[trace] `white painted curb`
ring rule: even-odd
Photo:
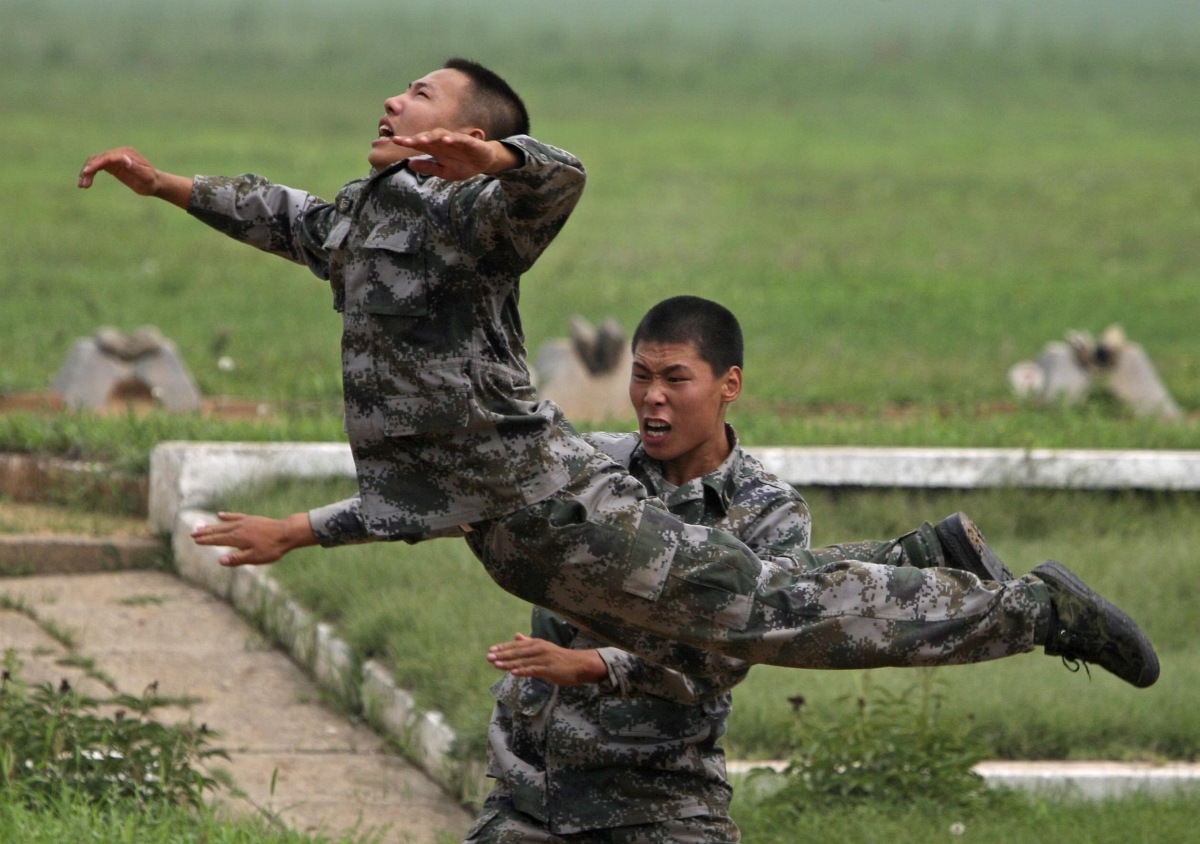
[[[795,486],[857,486],[913,488],[972,488],[1010,486],[1042,488],[1200,490],[1200,451],[876,448],[856,447],[755,447],[754,453],[771,472]],[[266,444],[166,442],[152,452],[149,501],[150,523],[155,532],[168,533],[181,510],[210,508],[221,495],[249,483],[277,477],[353,477],[354,467],[349,446],[336,443],[270,443]]]
[[[1150,796],[1170,796],[1185,790],[1200,787],[1200,764],[1184,763],[1145,764],[1098,761],[1001,761],[991,760],[978,763],[973,770],[983,778],[989,787],[1020,789],[1047,796],[1062,796],[1089,799],[1104,799],[1128,796],[1135,793]],[[790,763],[782,760],[728,761],[727,766],[730,775],[743,776],[755,772],[768,775],[766,779],[759,778],[755,786],[766,793],[772,790],[772,774],[782,773]]]
[[[1011,486],[1024,488],[1200,490],[1200,451],[1082,450],[975,448],[754,447],[753,454],[772,472],[794,486],[848,486],[967,489]]]

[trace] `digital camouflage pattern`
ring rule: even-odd
[[[660,660],[673,669],[702,674],[708,661],[692,659],[690,650],[670,647],[675,641],[756,663],[824,669],[957,664],[984,661],[1030,650],[1045,639],[1049,613],[1048,592],[1032,575],[1004,583],[984,582],[966,571],[843,561],[804,571],[792,558],[759,560],[744,544],[725,531],[686,523],[668,512],[635,478],[604,455],[595,454],[588,469],[551,498],[499,520],[473,526],[466,539],[493,579],[511,593],[554,611],[610,643]]]
[[[676,672],[593,639],[588,633],[539,608],[533,612],[532,635],[568,648],[599,650],[610,672],[605,683],[558,687],[537,679],[507,675],[492,688],[497,701],[489,730],[488,774],[498,780],[479,830],[472,842],[538,840],[537,828],[560,834],[640,825],[637,840],[670,840],[681,831],[661,828],[661,822],[696,817],[696,841],[735,841],[736,827],[727,817],[731,788],[726,780],[724,754],[718,743],[733,703],[729,690],[748,674],[746,662],[698,650],[691,656],[708,664],[704,677]],[[777,556],[808,545],[811,527],[809,511],[800,495],[740,448],[730,427],[734,449],[714,472],[675,488],[668,488],[657,462],[646,456],[637,434],[591,434],[586,439],[624,466],[652,492],[660,495],[671,511],[694,522],[728,528],[762,556]],[[659,642],[673,651],[687,646]]]
[[[532,822],[562,834],[648,823],[679,817],[726,815],[732,791],[726,780],[724,754],[717,742],[724,733],[732,699],[726,689],[743,678],[749,666],[698,681],[676,674],[684,683],[671,682],[670,672],[619,651],[607,650],[622,657],[609,662],[610,683],[615,677],[620,687],[607,689],[598,685],[556,686],[541,680],[507,675],[492,688],[497,701],[489,728],[488,774],[499,780],[488,802],[506,802]],[[599,648],[603,645],[544,610],[535,610],[532,634],[568,648]],[[657,695],[659,691],[677,695],[685,686],[712,691],[687,702]],[[502,824],[479,840],[495,841]]]
[[[522,135],[504,141],[525,156],[522,167],[456,182],[412,173],[403,162],[344,186],[333,203],[253,176],[196,178],[189,212],[233,238],[306,266],[332,286],[334,306],[343,317],[342,354],[346,428],[356,464],[360,495],[310,514],[319,539],[325,546],[372,539],[419,539],[457,533],[459,525],[504,515],[548,496],[567,482],[585,446],[572,436],[556,405],[538,401],[531,383],[518,307],[519,279],[561,230],[585,187],[585,170],[574,156]]]
[[[637,651],[643,635],[712,650],[740,659],[801,667],[840,668],[973,662],[1027,650],[1045,638],[1048,610],[1047,590],[1035,577],[991,585],[954,570],[836,563],[813,572],[792,574],[793,561],[760,560],[729,533],[686,523],[674,516],[623,468],[579,438],[552,402],[538,401],[530,384],[517,305],[519,278],[561,229],[583,190],[584,170],[575,157],[522,135],[505,141],[524,156],[524,164],[500,174],[454,182],[412,174],[403,163],[345,187],[334,204],[253,176],[196,179],[189,212],[232,237],[303,264],[330,283],[343,317],[343,359],[347,429],[358,473],[359,496],[309,513],[318,539],[326,546],[366,540],[424,539],[463,533],[495,581],[518,597],[559,612],[612,643]],[[687,658],[669,666],[689,671]]]
[[[613,844],[721,844],[740,841],[739,832],[736,826],[727,816],[696,816],[573,834],[555,834],[522,814],[502,799],[498,798],[488,802],[470,830],[464,844]]]

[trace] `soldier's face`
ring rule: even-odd
[[[459,129],[460,104],[464,99],[471,84],[469,77],[459,71],[445,68],[433,72],[411,83],[405,92],[385,100],[385,114],[378,123],[376,139],[372,143],[368,161],[374,169],[379,170],[419,153],[392,142],[391,137],[412,136],[438,128],[453,130]]]
[[[731,367],[726,373],[716,374],[691,343],[640,342],[634,351],[630,388],[630,398],[639,421],[639,429],[647,454],[662,463],[668,481],[678,484],[714,471],[728,455],[731,447],[724,426],[725,408],[741,394],[741,368]]]

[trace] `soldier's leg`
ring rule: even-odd
[[[1034,578],[997,586],[956,570],[882,566],[849,561],[798,574],[759,560],[739,541],[727,533],[684,523],[669,513],[621,468],[607,461],[579,477],[555,497],[500,520],[478,526],[467,538],[495,581],[514,594],[559,613],[620,646],[639,652],[636,631],[756,662],[818,668],[845,668],[973,662],[1029,651],[1043,640],[1050,616],[1044,587]]]
[[[980,530],[966,514],[958,512],[940,521],[936,526],[926,523],[894,540],[880,541],[862,541],[832,545],[810,550],[804,559],[808,566],[817,567],[831,563],[852,560],[897,566],[907,565],[920,568],[939,567],[956,568],[971,572],[981,579],[1001,582],[1014,579],[1012,573],[986,542]]]
[[[639,633],[684,643],[754,662],[813,668],[848,668],[951,664],[984,661],[1030,650],[1046,642],[1051,616],[1051,592],[1039,577],[1029,575],[1006,583],[984,582],[967,572],[946,568],[893,567],[846,561],[812,571],[795,572],[755,557],[746,546],[725,532],[680,522],[615,463],[599,461],[554,497],[499,520],[479,524],[467,539],[495,581],[512,594],[550,609],[625,648],[638,652]],[[1129,639],[1116,658],[1106,642],[1099,642],[1085,655],[1073,650],[1074,655],[1114,670],[1105,660],[1154,658],[1148,642],[1132,622],[1103,626]],[[1140,669],[1125,667],[1113,673],[1140,674]],[[1097,605],[1096,612],[1120,611]]]

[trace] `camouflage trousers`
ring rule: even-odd
[[[549,831],[536,819],[516,810],[509,801],[489,798],[463,844],[735,844],[742,840],[738,828],[729,817],[709,816],[671,819],[650,823],[572,833],[555,834]]]
[[[797,564],[803,568],[814,569],[836,562],[851,561],[874,563],[893,566],[912,566],[923,568],[947,566],[947,561],[944,550],[933,526],[927,522],[916,529],[894,540],[880,541],[867,540],[833,545],[796,552]]]
[[[1049,597],[1045,586],[1033,575],[1003,583],[984,582],[968,572],[947,568],[921,568],[848,560],[827,563],[813,558],[814,569],[790,568],[756,557],[740,540],[723,531],[681,522],[621,467],[597,453],[585,470],[554,496],[505,517],[472,525],[465,538],[494,581],[511,594],[553,611],[617,646],[687,672],[702,668],[685,658],[672,662],[661,658],[676,642],[754,662],[804,668],[835,669],[960,664],[986,661],[1031,650],[1045,640],[1049,619]]]

